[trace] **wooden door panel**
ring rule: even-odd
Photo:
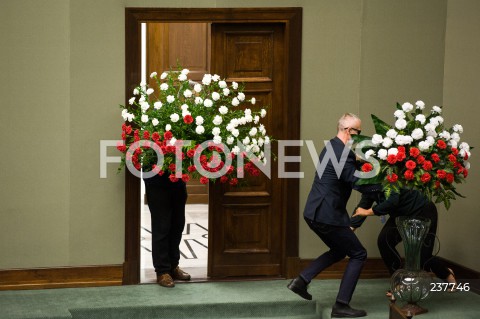
[[[246,176],[247,186],[234,187],[217,183],[210,186],[209,215],[209,229],[214,231],[209,234],[209,258],[208,273],[210,277],[239,276],[282,276],[282,255],[284,239],[283,228],[284,212],[281,207],[282,197],[282,182],[277,178],[276,166],[271,163],[271,179],[263,174],[257,177]],[[282,110],[285,106],[282,97],[284,78],[284,64],[275,64],[275,60],[284,59],[283,40],[283,26],[279,24],[221,24],[213,23],[212,28],[212,73],[220,74],[229,82],[235,81],[245,86],[244,92],[247,98],[255,97],[257,101],[255,105],[244,106],[256,111],[268,105],[267,117],[262,120],[269,136],[282,136],[278,125],[273,125],[277,121],[283,122]]]

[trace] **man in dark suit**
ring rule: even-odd
[[[337,129],[337,136],[329,141],[321,152],[314,180],[304,211],[304,219],[310,227],[330,249],[316,259],[306,268],[288,285],[289,289],[306,299],[311,300],[312,296],[307,291],[308,284],[323,270],[348,256],[349,260],[341,282],[336,301],[332,309],[331,318],[344,317],[362,317],[367,315],[365,311],[351,308],[349,304],[356,286],[360,274],[367,256],[366,251],[350,227],[350,219],[346,207],[349,198],[355,183],[359,179],[353,175],[357,169],[355,155],[350,149],[352,135],[361,133],[361,120],[353,114],[347,112],[339,119]]]

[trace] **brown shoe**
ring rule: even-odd
[[[191,279],[191,275],[185,272],[179,267],[177,266],[172,272],[172,277],[175,279],[179,280],[183,280],[187,281]]]
[[[175,285],[173,280],[170,274],[166,273],[159,275],[157,275],[157,283],[161,286],[169,288],[173,288]]]

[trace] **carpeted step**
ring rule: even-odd
[[[238,319],[243,318],[294,318],[303,319],[318,318],[315,301],[308,301],[300,300],[298,301],[260,302],[238,303],[220,303],[202,304],[145,306],[141,307],[136,306],[126,307],[107,307],[83,308],[69,309],[73,319],[88,319],[92,318],[113,319],[146,319],[169,318],[180,319],[187,318],[230,319],[234,318]]]

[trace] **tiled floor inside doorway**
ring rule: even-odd
[[[188,204],[186,207],[186,223],[180,246],[181,255],[180,262],[180,267],[192,275],[192,281],[201,281],[206,280],[207,276],[208,218],[208,205],[202,204]],[[153,268],[152,262],[151,249],[150,214],[148,205],[142,205],[141,238],[141,283],[154,283],[156,280],[156,275]]]

